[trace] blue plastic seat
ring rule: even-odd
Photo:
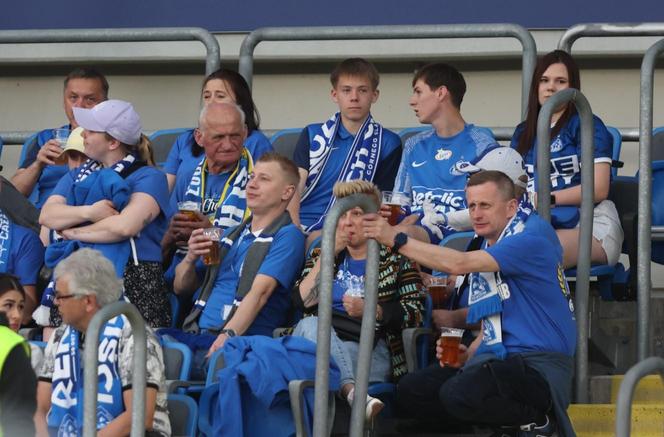
[[[165,129],[156,131],[149,137],[153,151],[155,161],[158,167],[162,168],[176,139],[185,132],[191,130],[191,128],[176,128],[174,129]]]
[[[172,393],[167,396],[168,411],[171,426],[172,436],[184,436],[193,437],[197,435],[198,421],[198,407],[196,403],[191,397],[181,394],[174,394]]]
[[[302,131],[302,128],[289,128],[287,129],[283,129],[275,133],[270,139],[271,144],[276,152],[291,159],[292,159],[298,139]]]
[[[167,385],[167,391],[171,392],[175,390],[184,391],[179,387],[185,386],[190,377],[192,364],[192,353],[188,346],[179,342],[167,341],[163,341],[162,346],[165,369],[165,377]]]

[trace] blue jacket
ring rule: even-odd
[[[228,339],[224,346],[223,351],[226,367],[219,372],[219,413],[213,422],[214,436],[237,436],[246,435],[243,429],[243,415],[245,419],[249,414],[265,418],[269,416],[273,410],[285,407],[290,412],[288,386],[289,381],[304,379],[313,380],[315,375],[316,355],[316,344],[301,337],[289,336],[276,339],[258,335],[235,337]],[[340,375],[337,365],[331,360],[329,386],[330,390],[338,390]],[[254,407],[259,404],[264,407],[264,411],[242,412],[242,405],[247,405],[246,399],[251,395],[259,401],[254,403]],[[309,394],[305,395],[307,409],[306,413],[310,419],[313,415],[313,390],[309,390]],[[272,430],[279,435],[295,435],[295,430],[292,415],[288,415],[291,428],[287,434],[284,429]]]

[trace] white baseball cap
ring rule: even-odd
[[[103,132],[107,133],[116,139],[127,145],[135,145],[139,143],[141,135],[142,128],[139,116],[131,103],[120,100],[108,100],[98,104],[91,109],[79,108],[73,108],[74,117],[78,125],[89,131]]]
[[[526,184],[527,176],[522,156],[514,148],[497,145],[488,148],[479,156],[471,162],[460,162],[456,164],[456,169],[461,172],[470,174],[478,172],[482,170],[489,170],[500,171],[506,174],[513,182],[518,187],[526,188]]]

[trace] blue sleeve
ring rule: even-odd
[[[37,282],[38,274],[44,262],[44,254],[45,250],[37,234],[26,228],[14,224],[14,237],[18,240],[12,242],[12,251],[15,256],[13,260],[14,274],[19,278],[19,282],[23,285],[35,285]]]
[[[157,203],[164,214],[168,217],[170,213],[169,194],[166,176],[163,172],[152,167],[145,167],[129,175],[127,181],[131,187],[132,193],[136,193],[140,192],[150,195]]]
[[[51,193],[51,195],[59,195],[67,198],[70,192],[76,176],[80,168],[80,167],[68,172],[60,179],[55,187]]]
[[[396,191],[410,193],[412,188],[409,174],[410,158],[410,153],[415,145],[419,140],[419,134],[407,140],[403,150],[400,163],[394,183],[393,191]]]
[[[192,135],[192,131],[187,131],[178,136],[175,141],[169,153],[164,166],[164,172],[172,175],[176,175],[182,161],[181,154],[182,156],[182,149],[188,146],[190,147],[189,142]]]
[[[309,171],[310,165],[309,155],[310,147],[310,141],[308,132],[308,128],[304,128],[298,139],[293,155],[293,160],[299,168]]]
[[[613,138],[603,122],[599,117],[593,116],[594,128],[594,140],[595,146],[594,157],[596,161],[603,162],[608,162],[605,158],[612,159],[613,153]],[[579,130],[579,145],[580,143],[580,128]]]
[[[272,277],[283,287],[290,290],[296,278],[298,278],[302,269],[304,258],[304,245],[305,239],[304,235],[298,228],[292,225],[283,228],[277,232],[271,245],[269,251],[257,273]]]
[[[523,133],[523,130],[526,124],[522,123],[521,124],[517,126],[512,135],[512,139],[510,141],[510,146],[511,148],[516,149],[519,145],[519,139]]]
[[[510,276],[515,275],[537,276],[539,272],[545,272],[558,262],[556,255],[557,251],[546,237],[528,232],[518,234],[513,235],[502,240],[496,244],[485,249],[495,260],[498,263],[501,274]],[[529,248],[537,248],[537,250],[529,250]]]
[[[255,163],[261,156],[266,153],[274,150],[269,140],[262,132],[258,130],[254,130],[248,137],[245,141],[244,145],[248,150],[252,156]]]

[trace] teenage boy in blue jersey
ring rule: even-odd
[[[187,334],[171,330],[165,331],[191,347],[195,354],[194,365],[197,376],[205,369],[204,358],[223,346],[227,339],[236,335],[260,335],[271,336],[274,329],[285,325],[290,307],[290,295],[294,280],[300,275],[304,254],[304,235],[298,227],[293,224],[286,208],[292,197],[299,182],[298,169],[291,160],[270,151],[261,157],[254,168],[247,185],[247,204],[251,211],[251,217],[237,226],[227,229],[222,236],[221,243],[213,242],[203,235],[203,229],[193,231],[188,243],[189,251],[176,270],[174,289],[177,294],[190,295],[201,286],[194,308],[185,321],[183,329]],[[213,244],[220,244],[221,261],[217,268],[209,267],[204,279],[205,267],[199,259],[203,255],[207,254]]]
[[[494,426],[511,426],[515,429],[503,431],[506,435],[545,436],[553,435],[555,421],[561,436],[574,435],[566,413],[570,398],[576,330],[572,303],[562,267],[562,249],[552,226],[536,214],[528,201],[516,201],[514,194],[514,185],[508,176],[498,171],[482,171],[469,178],[466,195],[474,231],[482,239],[481,250],[462,252],[418,241],[395,229],[377,214],[366,215],[364,225],[366,235],[425,266],[452,274],[468,275],[469,309],[467,319],[469,323],[482,322],[482,332],[469,348],[459,346],[460,362],[443,367],[437,363],[427,368],[404,377],[398,385],[398,400],[404,416],[436,421],[444,426],[453,421]],[[438,343],[437,358],[443,354]]]
[[[374,120],[370,113],[371,106],[379,97],[379,75],[372,63],[360,58],[349,58],[340,63],[331,74],[330,79],[332,85],[331,98],[340,108],[326,123],[311,124],[302,131],[292,158],[300,169],[300,185],[289,207],[294,222],[310,235],[310,241],[321,231],[326,214],[334,203],[333,186],[338,181],[347,181],[359,179],[371,181],[382,190],[391,190],[402,153],[400,138],[394,133],[384,128]]]
[[[432,124],[432,129],[412,137],[406,143],[393,190],[412,194],[411,211],[417,215],[417,226],[402,226],[409,235],[424,241],[437,243],[453,230],[446,226],[445,213],[466,208],[464,189],[466,184],[467,176],[456,168],[457,162],[472,161],[488,147],[496,144],[490,131],[465,122],[460,113],[460,108],[466,89],[466,83],[461,73],[452,66],[442,63],[428,64],[418,71],[412,81],[413,93],[409,102],[421,124]],[[412,223],[413,219],[405,222]]]
[[[19,164],[17,171],[11,179],[12,184],[26,197],[30,196],[34,189],[39,188],[33,203],[40,209],[60,179],[69,169],[66,162],[61,163],[56,162],[62,154],[63,150],[54,138],[53,129],[44,129],[37,134],[36,147],[31,148]],[[69,123],[61,127],[73,130],[78,126],[73,114],[73,108],[84,108],[89,109],[108,98],[109,85],[104,75],[92,68],[78,68],[68,74],[64,82],[64,110]]]

